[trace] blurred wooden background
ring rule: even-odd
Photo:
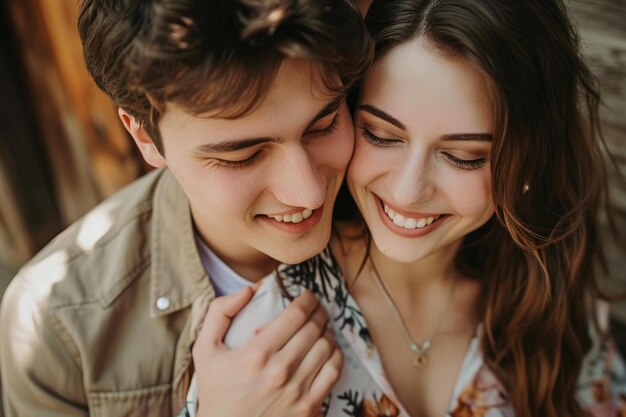
[[[106,95],[99,91],[85,70],[80,42],[76,28],[77,0],[2,0],[2,22],[0,71],[2,99],[0,139],[0,260],[11,267],[16,268],[61,230],[78,218],[98,202],[141,174],[144,168],[118,119],[116,110]]]
[[[145,167],[118,120],[116,110],[105,95],[98,90],[84,69],[80,43],[76,30],[77,0],[0,0],[0,89],[2,96],[0,111],[0,272],[17,268],[60,231],[104,198],[146,171]],[[570,0],[569,4],[574,18],[578,21],[592,67],[601,80],[606,105],[602,115],[608,141],[612,151],[626,176],[626,0]],[[609,281],[611,289],[626,290],[626,249],[612,245],[611,256],[615,269]],[[612,181],[619,226],[626,231],[626,190],[614,172]],[[626,306],[622,317],[626,323]],[[5,272],[5,282],[11,272]]]
[[[618,228],[626,239],[626,0],[570,0],[568,3],[573,17],[577,23],[585,46],[585,53],[601,85],[604,104],[601,116],[608,146],[617,163],[622,174],[622,179],[614,169],[610,171],[611,192]],[[605,280],[605,288],[611,293],[626,293],[626,246],[624,242],[619,243],[612,240],[607,226],[604,233],[610,269],[609,274]],[[622,346],[626,345],[626,301],[613,304],[613,317],[624,326],[617,335]]]

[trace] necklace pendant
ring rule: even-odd
[[[420,353],[416,355],[413,365],[418,369],[422,369],[425,368],[428,363],[428,359],[426,353],[424,352],[420,352]]]

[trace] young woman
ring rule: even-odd
[[[561,1],[393,1],[374,1],[368,15],[368,25],[376,43],[376,62],[361,90],[355,121],[358,138],[346,181],[362,216],[351,229],[366,224],[369,231],[363,239],[346,239],[346,226],[333,250],[351,292],[362,311],[388,377],[401,402],[412,416],[481,415],[494,406],[507,404],[516,416],[583,416],[575,391],[587,398],[585,357],[593,345],[588,332],[596,309],[592,300],[597,295],[594,270],[599,253],[596,220],[605,190],[600,134],[597,122],[598,95],[593,78],[581,57],[577,37]],[[593,385],[595,400],[609,400],[605,385]]]
[[[344,371],[324,409],[326,416],[500,417],[626,416],[626,372],[607,337],[605,305],[597,301],[596,270],[600,256],[596,220],[606,194],[598,115],[598,93],[592,76],[580,55],[578,38],[561,1],[451,0],[374,0],[366,19],[376,44],[376,62],[363,84],[355,111],[356,143],[346,181],[358,211],[341,207],[331,248],[303,265],[279,267],[280,280],[262,283],[252,303],[235,319],[227,343],[235,347],[259,330],[283,304],[282,290],[294,295],[309,287],[326,303],[337,341],[345,355]]]

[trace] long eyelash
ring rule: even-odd
[[[319,136],[326,136],[330,135],[335,132],[338,126],[339,120],[339,113],[337,113],[334,118],[330,125],[324,128],[319,129],[310,131],[309,130],[308,135]]]
[[[466,160],[460,159],[448,153],[444,153],[445,158],[453,165],[459,168],[468,170],[472,170],[480,168],[485,165],[489,158],[483,158],[472,160]]]
[[[237,161],[223,160],[217,160],[217,165],[222,167],[229,168],[242,168],[254,164],[258,158],[260,152],[256,152],[255,154],[250,157],[246,159]]]
[[[362,135],[368,142],[375,146],[390,146],[396,143],[398,140],[387,139],[381,138],[375,135],[370,131],[366,128],[361,128]]]

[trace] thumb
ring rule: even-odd
[[[254,292],[253,287],[245,287],[240,290],[227,296],[219,297],[212,301],[210,305],[201,330],[198,336],[198,342],[203,346],[216,346],[221,345],[234,317],[244,308],[253,296]]]

